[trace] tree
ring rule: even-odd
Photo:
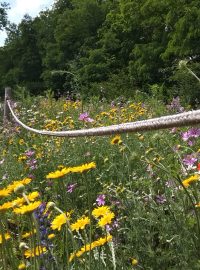
[[[9,5],[8,4],[4,2],[0,2],[0,32],[7,24],[7,10],[9,7]]]

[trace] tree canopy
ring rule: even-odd
[[[74,91],[74,76],[79,83],[84,95],[100,95],[103,91],[106,98],[124,94],[128,96],[133,95],[138,88],[147,92],[151,91],[151,85],[162,85],[166,90],[163,94],[168,96],[173,95],[186,95],[189,88],[192,93],[188,98],[188,102],[194,102],[198,98],[199,85],[191,75],[185,76],[185,70],[177,70],[178,62],[184,59],[189,60],[188,64],[198,76],[200,69],[200,42],[200,2],[196,0],[191,1],[185,0],[139,0],[106,0],[102,1],[92,0],[56,0],[51,10],[42,11],[34,20],[26,14],[18,26],[11,24],[7,27],[8,37],[4,46],[0,48],[0,86],[1,90],[6,85],[14,86],[18,85],[27,87],[33,94],[41,93],[46,89],[51,88],[52,90],[59,89],[63,92],[68,91]],[[6,25],[6,5],[1,3],[0,14],[0,28]],[[193,85],[196,90],[191,90],[191,83],[194,79]]]
[[[0,31],[6,26],[7,22],[7,10],[9,7],[9,5],[5,2],[0,2]]]

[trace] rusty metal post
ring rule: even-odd
[[[10,116],[10,111],[7,103],[8,102],[6,101],[11,99],[11,89],[10,87],[6,87],[5,90],[4,106],[4,110],[3,121],[4,128],[6,126],[9,120]]]

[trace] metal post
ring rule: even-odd
[[[9,120],[9,116],[10,112],[9,108],[7,104],[7,100],[10,100],[11,98],[11,89],[10,87],[6,87],[5,89],[5,93],[4,106],[4,112],[3,121],[4,127],[6,126]]]

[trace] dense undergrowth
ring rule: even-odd
[[[199,190],[200,168],[200,127],[179,128],[141,133],[132,133],[115,136],[76,138],[63,138],[43,136],[28,132],[12,122],[7,127],[1,130],[0,139],[0,259],[2,270],[28,269],[32,270],[89,269],[136,269],[191,270],[200,269],[200,194]],[[63,130],[102,126],[151,118],[157,116],[181,112],[189,109],[181,107],[178,98],[174,99],[170,105],[166,106],[153,98],[144,102],[133,101],[105,103],[94,99],[90,102],[68,101],[62,98],[57,101],[50,98],[37,97],[28,102],[14,104],[15,111],[23,122],[32,127],[49,130]]]

